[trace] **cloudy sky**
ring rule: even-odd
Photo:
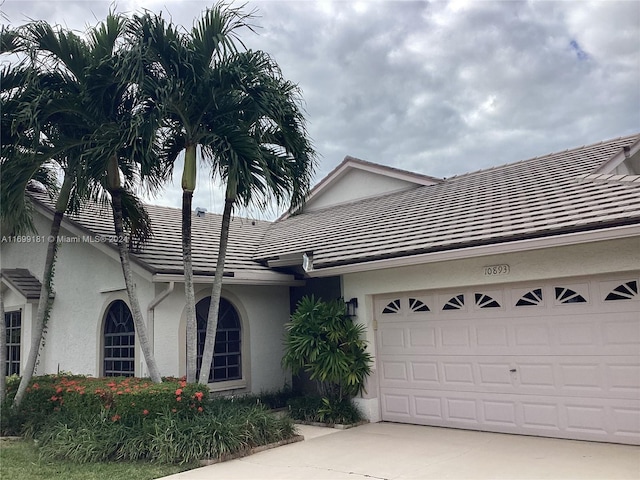
[[[245,32],[242,37],[248,47],[269,52],[279,64],[285,76],[302,88],[310,133],[319,156],[317,182],[348,156],[439,177],[447,177],[634,133],[640,132],[640,1],[565,1],[561,2],[477,1],[252,1],[248,2],[244,10],[257,9],[258,33]],[[32,19],[44,19],[79,31],[103,18],[113,3],[96,0],[5,0],[0,7],[6,22],[16,26]],[[115,5],[119,12],[133,12],[145,8],[170,15],[174,22],[188,28],[210,2],[190,0],[121,0]],[[218,187],[201,174],[193,205],[220,212],[223,205]],[[153,203],[180,207],[181,196],[179,179]],[[241,214],[271,219],[278,213],[249,210]]]

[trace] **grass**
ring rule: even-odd
[[[145,462],[116,462],[86,463],[82,464],[66,461],[53,461],[41,459],[37,448],[32,441],[24,440],[1,440],[0,445],[0,479],[38,480],[150,480],[181,472],[196,467],[196,465],[168,465]]]

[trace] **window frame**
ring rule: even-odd
[[[4,373],[8,376],[13,374],[20,375],[21,369],[21,358],[22,350],[21,346],[22,340],[22,309],[7,311],[4,312],[4,319],[6,331],[6,345],[7,353],[6,362],[4,368]],[[18,337],[17,341],[9,341],[11,337],[11,333],[18,331]],[[11,323],[12,319],[16,319],[17,317],[18,325],[8,325],[7,322]],[[12,366],[17,366],[17,370],[13,370]],[[17,360],[11,358],[17,356]]]
[[[112,377],[117,376],[136,377],[136,352],[135,327],[131,310],[126,302],[121,299],[115,299],[109,303],[104,313],[101,331],[102,351],[101,374],[105,377]],[[109,314],[116,306],[124,307],[127,309],[129,316],[127,323],[131,323],[132,331],[123,332],[118,332],[106,333],[107,327],[110,320]],[[118,361],[124,361],[131,362],[132,370],[128,371],[111,369],[107,369],[107,361],[115,362]],[[107,349],[114,349],[118,348],[123,349],[130,349],[134,356],[122,357],[107,356]],[[125,345],[107,345],[107,338],[112,338],[123,337],[125,333],[131,342]]]
[[[230,352],[214,352],[208,385],[211,391],[219,391],[246,388],[247,384],[246,342],[245,329],[240,311],[230,299],[221,296],[221,303],[218,318],[218,327],[216,331],[216,351],[220,342],[218,338],[221,333],[226,335],[237,332],[232,340],[227,339],[225,344],[238,343],[238,348]],[[202,351],[204,347],[204,333],[207,325],[202,326],[202,312],[208,313],[211,296],[206,295],[196,302],[196,320],[198,324],[197,365],[197,376],[199,376],[202,357]],[[216,370],[220,371],[225,368],[229,371],[229,365],[215,367],[216,359],[227,358],[237,356],[237,362],[230,367],[238,368],[239,374],[230,379],[228,377],[223,379],[212,379]],[[236,327],[220,327],[221,316],[229,312],[233,313],[236,321]],[[198,305],[203,305],[200,312],[198,312]]]

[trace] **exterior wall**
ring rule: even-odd
[[[290,374],[282,369],[284,323],[289,319],[289,292],[287,286],[262,286],[224,285],[222,296],[231,302],[239,313],[242,329],[243,382],[234,383],[233,391],[259,393],[263,391],[276,390],[291,382]],[[155,355],[163,375],[181,376],[186,374],[186,320],[184,284],[175,284],[173,293],[157,306],[154,317]],[[211,295],[211,285],[196,285],[196,302]],[[165,290],[164,285],[157,290]]]
[[[304,212],[310,212],[331,206],[354,201],[360,199],[387,194],[393,192],[416,187],[416,184],[399,179],[389,177],[359,169],[352,169],[347,172],[336,182],[316,197],[312,197],[304,206]]]
[[[102,322],[105,311],[113,300],[127,298],[119,261],[99,252],[96,247],[88,243],[68,243],[59,244],[54,281],[55,298],[39,363],[37,373],[42,374],[65,371],[96,376],[101,375]],[[46,253],[46,243],[40,242],[25,243],[2,243],[2,268],[26,268],[41,281]],[[23,334],[22,365],[26,361],[29,351],[32,321],[37,309],[36,302],[31,316],[23,315]],[[142,309],[153,298],[151,282],[134,274]],[[47,237],[49,229],[49,221],[37,214],[35,222],[39,235]],[[137,355],[136,375],[144,375],[142,356]],[[60,235],[76,238],[74,234],[62,229]]]
[[[349,274],[343,276],[343,298],[358,297],[357,320],[367,326],[367,337],[370,353],[376,354],[373,308],[373,296],[378,294],[417,290],[439,289],[459,286],[494,285],[523,281],[592,275],[617,272],[629,272],[640,269],[640,238],[631,238],[618,240],[596,242],[588,244],[544,249],[532,251],[474,258]],[[377,372],[373,372],[369,379],[366,396],[358,400],[363,410],[372,421],[380,421],[377,388]],[[509,264],[510,270],[508,275],[489,276],[484,274],[484,266]]]
[[[21,325],[20,340],[21,362],[21,372],[22,370],[22,359],[27,357],[22,353],[29,350],[30,346],[31,326],[32,319],[35,315],[37,310],[37,301],[24,299],[24,297],[10,288],[5,288],[3,292],[4,309],[5,313],[21,311]],[[35,369],[43,369],[38,364]],[[0,288],[5,287],[2,284]],[[2,253],[4,256],[4,248]],[[5,319],[0,319],[1,322]]]
[[[55,297],[37,373],[44,374],[62,371],[95,376],[102,376],[103,322],[106,311],[112,302],[119,299],[128,302],[119,260],[116,253],[111,256],[100,251],[92,244],[67,242],[59,245],[54,282]],[[232,302],[240,314],[243,330],[244,358],[243,368],[247,387],[239,390],[256,392],[279,389],[291,381],[290,375],[281,368],[280,363],[283,353],[283,326],[289,317],[289,288],[285,286],[252,286],[231,285],[223,287],[223,295]],[[155,284],[150,281],[150,276],[136,267],[140,274],[134,274],[141,310],[146,320],[161,376],[181,376],[185,374],[185,317],[184,284],[175,283],[173,292],[165,298],[151,311],[148,306],[167,289],[168,284]],[[46,253],[46,243],[42,242],[2,243],[2,268],[26,268],[41,281]],[[6,312],[22,308],[22,366],[28,356],[31,332],[31,323],[37,309],[37,303],[27,302],[19,295],[6,288],[4,295]],[[49,229],[49,220],[37,214],[35,222],[39,235],[47,237]],[[148,376],[141,350],[136,348],[136,376]],[[196,301],[210,294],[210,285],[197,286]],[[77,238],[73,234],[63,229],[59,235]]]

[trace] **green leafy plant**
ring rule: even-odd
[[[316,396],[308,396],[308,395],[290,399],[288,403],[289,414],[292,419],[305,422],[319,422],[329,424],[353,424],[364,420],[363,415],[351,399],[338,399]]]
[[[3,433],[13,427],[16,433],[37,439],[42,458],[53,461],[66,460],[79,463],[141,460],[172,464],[190,464],[206,458],[214,458],[289,438],[295,434],[293,423],[289,417],[275,417],[263,404],[243,402],[222,397],[210,398],[205,386],[186,383],[185,379],[166,378],[159,384],[146,379],[128,377],[110,378],[94,378],[64,374],[33,377],[20,409],[3,408]],[[9,379],[10,388],[17,388],[20,379]]]
[[[70,414],[77,416],[98,416],[106,412],[112,422],[128,422],[132,420],[153,418],[167,411],[184,415],[200,415],[205,411],[209,394],[206,386],[197,384],[187,384],[184,379],[166,378],[162,384],[156,384],[145,378],[122,377],[96,378],[65,374],[34,377],[26,390],[24,399],[19,408],[11,408],[7,402],[3,405],[0,428],[1,434],[34,436],[49,421],[57,416]],[[12,391],[17,387],[19,380],[10,379],[7,390]]]
[[[340,300],[328,301],[317,300],[313,296],[305,297],[299,302],[290,322],[286,324],[285,353],[282,364],[292,369],[294,375],[302,370],[308,373],[311,379],[317,381],[319,393],[324,397],[333,400],[342,400],[363,393],[365,379],[371,372],[372,357],[366,350],[366,342],[363,338],[365,333],[365,325],[357,324],[347,315],[344,304]]]

